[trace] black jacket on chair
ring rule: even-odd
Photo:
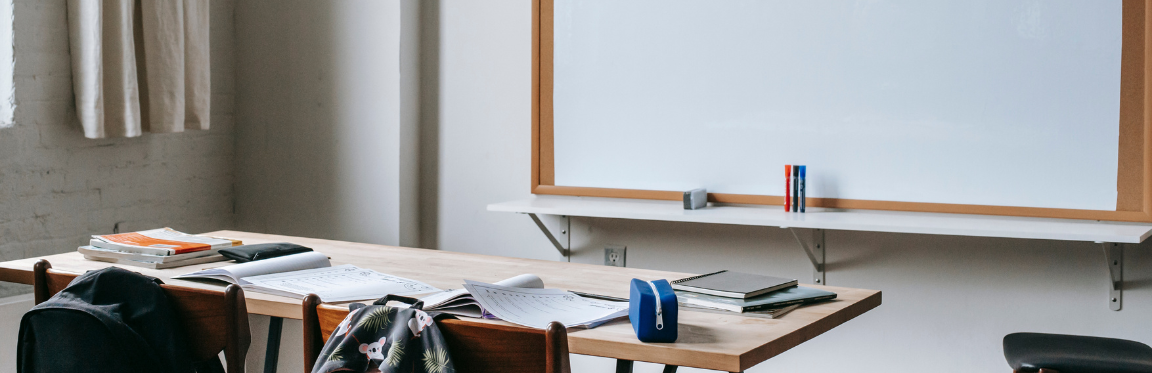
[[[199,372],[224,372],[219,360],[193,364],[180,319],[170,304],[157,279],[114,267],[110,267],[81,275],[60,292],[27,312],[21,320],[18,349],[18,373],[53,372],[160,372],[185,373],[197,371],[196,365],[201,365]]]

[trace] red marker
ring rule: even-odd
[[[785,165],[785,176],[786,174],[785,182],[786,186],[785,188],[786,192],[785,201],[785,212],[789,212],[791,208],[791,187],[792,183],[791,178],[791,165]]]

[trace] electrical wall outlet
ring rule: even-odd
[[[625,267],[626,265],[626,247],[622,246],[616,247],[605,247],[604,264],[608,266]]]

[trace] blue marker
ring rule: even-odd
[[[806,203],[805,199],[806,167],[807,166],[801,165],[799,167],[799,184],[798,188],[799,212],[805,212]]]

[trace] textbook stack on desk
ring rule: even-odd
[[[739,313],[741,316],[768,319],[774,319],[779,318],[801,306],[801,304],[793,304],[779,308],[773,308],[762,310],[747,311]],[[698,312],[720,314],[733,314],[734,311],[727,310],[716,308],[700,307],[677,302],[684,309]],[[682,294],[677,293],[678,297]]]
[[[84,255],[86,259],[154,269],[163,269],[226,260],[217,252],[221,249],[242,245],[241,241],[214,237],[191,235],[168,228],[162,228],[137,232],[108,235],[93,235],[89,245],[79,247],[77,251]]]
[[[76,250],[83,255],[85,259],[138,267],[154,269],[163,269],[179,267],[190,265],[223,261],[227,259],[213,251],[207,251],[165,256],[159,255],[129,253],[92,246],[81,246]]]
[[[726,270],[673,281],[672,286],[676,291],[679,304],[686,307],[701,310],[723,311],[745,313],[751,316],[770,318],[779,317],[802,304],[835,298],[836,294],[832,292],[797,286],[797,280],[736,272]]]

